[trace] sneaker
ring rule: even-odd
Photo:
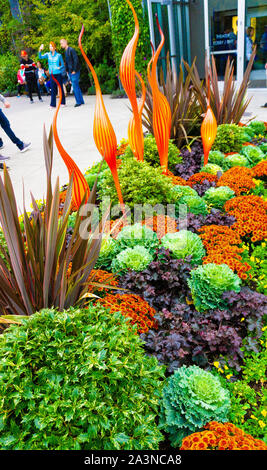
[[[264,108],[267,108],[267,103],[265,103],[265,104],[260,107]]]
[[[34,100],[30,100],[30,104],[33,104],[34,102]]]
[[[0,144],[0,150],[2,150],[5,146],[3,142],[1,146]]]
[[[74,107],[78,107],[84,104],[85,103],[79,103],[81,104],[76,103],[74,106]]]
[[[30,148],[31,144],[32,143],[23,143],[23,146],[21,150],[20,148],[20,152],[22,153],[26,151]]]
[[[0,161],[4,161],[10,159],[10,157],[4,156],[0,154]]]
[[[41,98],[38,100],[41,102],[43,102],[43,99]]]

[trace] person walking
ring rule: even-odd
[[[39,59],[48,59],[48,64],[50,77],[51,87],[51,99],[50,108],[56,108],[57,85],[52,76],[52,74],[59,83],[62,93],[62,101],[61,106],[65,106],[66,102],[65,98],[65,94],[63,88],[63,83],[62,74],[64,73],[65,69],[63,58],[61,54],[56,51],[56,47],[55,43],[51,41],[49,46],[50,52],[42,53],[40,52],[44,50],[44,45],[42,44],[39,49]]]
[[[28,95],[30,99],[30,101],[31,105],[34,101],[32,95],[32,94],[36,89],[39,100],[39,101],[43,101],[39,90],[37,85],[36,74],[35,75],[36,65],[31,58],[30,59],[26,51],[22,50],[24,51],[21,51],[21,61],[20,59],[21,68],[25,73],[25,79],[27,86],[28,91]]]
[[[32,143],[25,143],[17,137],[11,129],[9,121],[1,109],[0,110],[0,125],[5,132],[13,143],[18,147],[21,153],[22,153],[26,151],[30,148],[31,144]],[[0,94],[0,103],[4,103],[3,104],[5,108],[10,108],[10,103],[7,101],[5,97]],[[4,145],[2,139],[0,139],[0,152]],[[2,155],[0,155],[0,160],[6,160],[9,158]],[[3,170],[3,165],[4,164],[0,165]]]
[[[73,92],[75,97],[76,103],[73,107],[78,107],[84,104],[83,96],[79,85],[80,75],[80,66],[79,59],[77,53],[74,48],[70,47],[66,39],[62,38],[60,42],[61,47],[65,50],[65,56],[66,70],[69,76],[73,88]]]

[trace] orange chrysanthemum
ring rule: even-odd
[[[241,279],[246,279],[247,275],[246,273],[250,268],[250,264],[242,262],[241,254],[244,250],[239,246],[242,242],[240,235],[231,228],[227,226],[215,225],[211,225],[209,226],[202,226],[199,230],[200,234],[199,234],[206,249],[208,255],[203,258],[203,264],[211,263],[220,264],[226,263],[232,270],[236,272]]]
[[[254,178],[258,178],[267,177],[267,160],[265,160],[260,162],[251,169]]]
[[[244,167],[232,167],[223,174],[219,179],[216,186],[228,186],[234,191],[237,196],[241,195],[242,193],[246,193],[256,186],[253,180],[253,173],[251,169]]]
[[[267,204],[261,197],[253,195],[248,195],[246,196],[241,196],[233,198],[227,201],[224,206],[225,209],[229,214],[234,216],[237,220],[231,227],[231,229],[238,233],[242,237],[248,236],[253,243],[265,239],[267,236],[267,212],[266,214]]]
[[[206,180],[210,182],[216,182],[218,181],[218,177],[215,175],[205,172],[198,172],[200,173],[196,173],[190,177],[187,181],[187,185],[192,187],[196,184],[201,184]]]
[[[187,186],[188,184],[188,182],[182,178],[178,176],[176,176],[169,170],[168,169],[166,176],[168,176],[171,180],[174,185]]]
[[[115,276],[112,274],[104,270],[96,269],[98,270],[92,270],[88,282],[88,292],[94,293],[94,294],[102,292],[109,293],[111,289],[95,285],[98,284],[105,284],[105,285],[114,287],[118,286],[118,282]]]
[[[258,450],[267,450],[267,445],[262,441],[258,439],[254,439],[251,435],[245,433],[240,429],[231,423],[226,423],[210,422],[205,426],[205,430],[201,432],[195,433],[185,437],[182,442],[181,450]]]
[[[110,309],[110,313],[121,312],[124,317],[130,318],[130,323],[137,326],[139,334],[146,333],[150,329],[157,328],[157,322],[154,317],[156,311],[144,300],[140,297],[136,295],[130,294],[123,294],[125,295],[117,294],[115,295],[109,294],[102,299],[97,300],[95,304],[100,304],[106,308]]]
[[[145,225],[157,233],[158,238],[161,239],[167,233],[174,233],[178,231],[176,221],[175,219],[168,216],[166,216],[162,214],[163,215],[156,215],[143,221],[142,224]]]

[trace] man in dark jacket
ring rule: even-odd
[[[39,101],[43,101],[41,97],[41,95],[37,85],[36,74],[35,75],[36,65],[31,58],[30,59],[26,51],[21,51],[21,58],[20,62],[21,66],[21,69],[23,69],[25,73],[25,80],[27,85],[28,91],[28,95],[30,99],[30,102],[33,103],[33,99],[32,94],[36,89],[38,95]]]
[[[79,86],[80,72],[80,68],[79,59],[75,49],[69,46],[66,39],[62,38],[60,41],[60,44],[63,49],[65,49],[65,66],[73,87],[73,91],[76,101],[75,108],[85,103],[83,97],[81,90]]]

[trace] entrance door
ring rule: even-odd
[[[206,52],[209,59],[213,54],[217,68],[219,80],[223,81],[226,64],[229,56],[234,65],[234,77],[240,85],[243,75],[244,53],[244,28],[245,6],[245,0],[216,0],[204,0],[205,22],[205,36]]]

